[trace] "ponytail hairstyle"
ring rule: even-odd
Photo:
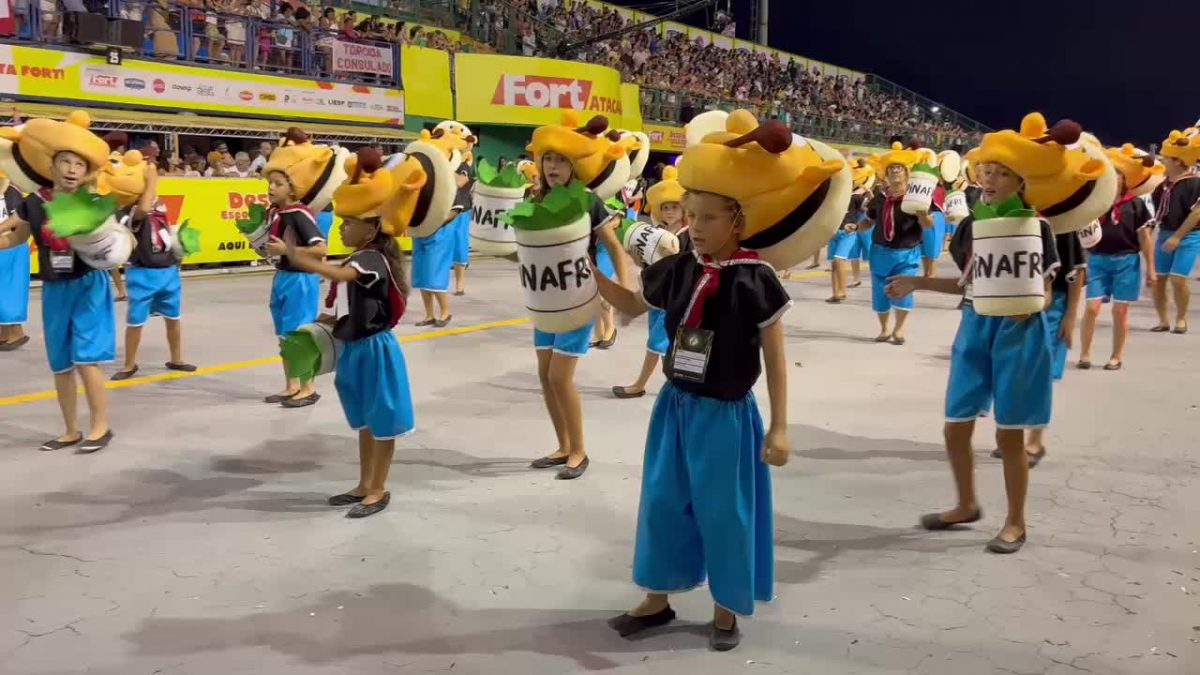
[[[382,226],[378,226],[379,218],[371,219],[378,225],[374,238],[363,247],[380,252],[386,258],[394,282],[402,297],[406,299],[410,291],[408,277],[404,267],[402,255],[396,239],[383,231]]]

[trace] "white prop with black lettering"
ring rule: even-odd
[[[567,333],[585,326],[597,316],[600,304],[598,286],[594,277],[588,251],[591,232],[591,218],[585,215],[574,222],[565,226],[542,230],[516,230],[517,252],[521,279],[526,305],[531,314],[534,327],[546,333]]]
[[[938,184],[938,174],[920,170],[915,170],[911,173],[905,195],[901,203],[901,210],[905,213],[912,215],[928,212],[931,207],[934,192]]]
[[[635,224],[626,230],[622,246],[635,262],[644,267],[649,266],[662,259],[678,253],[680,248],[677,236],[668,230],[644,222]]]
[[[515,232],[508,223],[502,221],[500,217],[523,200],[525,191],[524,187],[512,188],[504,188],[488,186],[478,182],[474,185],[472,217],[469,230],[471,247],[484,255],[505,256],[511,255],[517,251],[517,246]]]
[[[986,316],[1012,316],[1032,314],[1041,311],[1045,304],[1045,289],[1043,251],[1040,220],[1032,217],[996,218],[974,221],[972,248],[974,255],[972,266],[973,306],[976,313]]]
[[[1078,234],[1082,246],[1086,249],[1090,249],[1099,244],[1102,238],[1102,228],[1098,220],[1093,222],[1081,229]]]
[[[343,349],[343,342],[334,336],[332,327],[319,323],[314,322],[302,326],[297,330],[310,334],[320,354],[319,364],[314,376],[320,376],[335,372],[338,360]]]
[[[956,225],[970,215],[966,194],[960,190],[955,190],[948,193],[945,198],[945,213],[947,222]]]
[[[264,222],[255,230],[245,235],[252,249],[264,258],[268,256],[266,247],[269,242],[271,228],[268,220],[264,219]]]
[[[114,269],[127,262],[132,252],[135,242],[131,233],[114,216],[110,216],[98,229],[86,234],[68,237],[67,241],[80,259],[93,269],[104,270]]]

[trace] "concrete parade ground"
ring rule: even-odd
[[[1134,307],[1124,370],[1077,371],[1073,351],[1065,381],[1057,385],[1048,456],[1031,474],[1028,545],[1006,558],[982,550],[1004,521],[1004,487],[990,419],[976,429],[977,478],[985,518],[972,528],[933,534],[915,528],[920,514],[952,507],[954,492],[942,442],[943,402],[957,314],[952,296],[920,295],[903,347],[876,344],[867,282],[842,305],[827,305],[828,277],[814,271],[786,283],[797,304],[784,318],[788,342],[791,463],[774,474],[777,600],[742,622],[742,647],[721,655],[706,647],[712,601],[704,588],[672,599],[681,620],[628,642],[604,624],[639,601],[631,570],[645,432],[654,396],[619,402],[608,390],[633,381],[645,355],[646,320],[622,328],[615,348],[583,358],[578,373],[591,469],[574,483],[526,468],[529,461],[556,449],[537,380],[531,337],[514,264],[482,259],[470,268],[467,297],[452,298],[453,321],[447,329],[421,329],[418,295],[398,331],[408,364],[419,428],[396,444],[389,510],[365,520],[348,520],[324,499],[354,486],[358,476],[355,434],[346,426],[330,377],[318,382],[323,398],[315,407],[293,411],[259,402],[283,383],[267,306],[270,278],[266,273],[191,277],[184,284],[184,356],[202,369],[191,376],[166,375],[166,341],[158,319],[145,330],[138,377],[109,392],[113,445],[94,456],[36,450],[62,428],[41,341],[40,291],[32,292],[28,347],[0,356],[0,673],[7,675],[87,673],[128,675],[561,674],[565,673],[963,675],[1198,674],[1200,663],[1200,335],[1149,334],[1154,318],[1148,298]],[[1092,358],[1102,365],[1109,355],[1111,318],[1106,305]],[[118,303],[118,335],[123,335],[125,305]]]

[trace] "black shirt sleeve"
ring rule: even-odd
[[[38,217],[35,213],[35,208],[41,204],[34,205],[34,200],[41,201],[40,197],[31,194],[29,197],[21,201],[16,209],[16,213],[24,222],[32,224],[37,224],[34,219]]]
[[[607,208],[599,197],[592,193],[592,204],[589,213],[592,222],[591,224],[593,229],[597,229],[614,216]]]
[[[869,201],[866,208],[867,218],[873,222],[878,223],[880,218],[880,214],[885,200],[882,193],[877,193]]]
[[[1043,265],[1044,273],[1048,278],[1052,278],[1057,275],[1062,263],[1057,245],[1056,238],[1051,227],[1047,221],[1043,220],[1041,223],[1041,229],[1043,245]],[[1072,233],[1072,234],[1078,242],[1077,234]]]
[[[973,224],[974,216],[967,216],[958,226],[951,239],[949,246],[949,252],[952,259],[961,272],[966,270],[969,263],[972,250]],[[1043,228],[1043,239],[1046,233]]]
[[[748,283],[739,286],[738,308],[747,308],[753,322],[761,329],[775,323],[787,310],[792,304],[790,297],[780,282],[774,270],[768,265],[756,265],[752,267],[754,274],[748,276]]]
[[[1074,232],[1055,236],[1055,247],[1058,261],[1060,265],[1059,274],[1065,282],[1069,283],[1073,281],[1079,270],[1085,268],[1087,264],[1086,253],[1079,238],[1078,233]]]
[[[312,217],[304,211],[293,211],[282,214],[286,227],[293,231],[297,245],[305,247],[324,242],[325,238],[317,227]]]
[[[390,269],[387,260],[381,252],[374,250],[361,250],[354,253],[350,258],[347,264],[360,274],[355,282],[365,287],[370,288],[378,282],[389,277]]]
[[[676,267],[675,262],[680,256],[669,256],[643,269],[641,276],[643,301],[651,308],[662,310],[666,308],[667,304],[673,293],[673,285],[677,276],[675,272]]]
[[[1142,198],[1138,197],[1133,199],[1131,203],[1133,207],[1135,227],[1138,231],[1144,229],[1152,224],[1152,217],[1149,208],[1146,203]]]

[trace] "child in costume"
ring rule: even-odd
[[[680,237],[680,254],[691,254],[690,238],[685,234],[687,229],[683,203],[684,190],[678,181],[678,175],[675,166],[664,167],[662,180],[647,191],[646,198],[652,223]],[[664,310],[650,308],[648,312],[649,332],[643,366],[637,380],[631,386],[613,386],[612,391],[617,399],[638,398],[645,395],[647,383],[658,366],[659,359],[666,356],[669,340],[666,330]]]
[[[420,141],[410,145],[407,151],[436,161],[439,166],[445,165],[453,176],[453,202],[441,211],[443,219],[439,227],[415,228],[412,234],[412,287],[420,292],[425,313],[424,317],[416,326],[444,328],[452,319],[449,304],[449,298],[452,268],[458,276],[461,272],[456,260],[456,254],[464,269],[469,259],[468,251],[464,248],[459,255],[455,253],[459,245],[460,223],[466,223],[466,232],[469,237],[471,192],[460,187],[468,177],[460,173],[465,153],[469,153],[470,143],[468,138],[441,127],[431,132],[422,132]],[[413,147],[425,147],[425,152],[415,151]],[[440,155],[443,159],[436,159],[435,155]],[[435,301],[438,312],[435,317]]]
[[[943,530],[982,519],[974,487],[972,438],[975,422],[995,401],[996,441],[1003,457],[1008,510],[1005,526],[986,546],[992,553],[1007,554],[1018,552],[1026,540],[1025,506],[1029,465],[1024,430],[1043,428],[1050,423],[1053,375],[1050,323],[1045,310],[1022,314],[981,314],[975,310],[984,302],[993,302],[990,293],[976,297],[975,288],[987,276],[1005,266],[1004,260],[1021,260],[1021,278],[1034,282],[1038,293],[1018,299],[1039,309],[1051,306],[1050,283],[1060,266],[1053,230],[1045,219],[1034,220],[1036,204],[1027,204],[1024,197],[1031,182],[1050,189],[1054,181],[1073,182],[1092,169],[1071,165],[1068,148],[1080,140],[1080,126],[1065,120],[1048,129],[1040,114],[1026,116],[1020,131],[1009,130],[987,134],[980,145],[968,155],[982,184],[981,201],[974,207],[974,213],[960,223],[949,250],[963,274],[959,279],[895,277],[888,284],[888,294],[900,298],[918,289],[963,295],[961,323],[953,345],[945,411],[945,441],[958,493],[958,505],[949,511],[922,516],[920,525],[929,530]],[[993,219],[1032,222],[1041,235],[1033,242],[1023,241],[1021,250],[997,262],[991,252],[983,259],[973,249],[986,239],[976,240],[975,230]],[[1038,194],[1054,194],[1053,189]]]
[[[93,453],[106,447],[115,436],[108,423],[104,376],[98,365],[115,359],[115,337],[113,295],[107,272],[91,268],[68,244],[51,230],[46,206],[56,197],[85,190],[108,160],[109,146],[89,130],[90,119],[84,111],[74,111],[65,122],[36,118],[19,127],[0,129],[0,166],[17,185],[31,194],[0,225],[0,250],[22,247],[32,237],[38,249],[40,276],[43,282],[42,309],[46,348],[66,432],[41,445],[41,450],[50,451],[78,445],[81,453]],[[76,371],[84,387],[92,422],[86,435],[78,428]]]
[[[908,316],[915,304],[911,295],[895,298],[890,297],[885,290],[889,279],[896,276],[914,276],[920,268],[921,247],[925,230],[934,227],[934,220],[929,212],[912,215],[901,210],[901,203],[906,192],[910,172],[921,156],[916,150],[903,148],[900,143],[893,143],[892,149],[878,158],[876,167],[882,171],[883,188],[867,205],[867,216],[874,225],[870,262],[872,282],[872,307],[878,317],[881,330],[875,342],[891,342],[898,346],[906,343],[905,327]],[[895,327],[891,327],[891,315],[894,311]],[[932,211],[939,210],[934,203]]]
[[[801,261],[833,233],[848,203],[850,178],[843,159],[826,159],[777,120],[760,125],[749,112],[739,110],[727,116],[725,125],[686,149],[678,167],[694,252],[666,258],[643,270],[641,294],[600,278],[601,292],[624,314],[637,315],[655,307],[664,311],[670,344],[663,368],[668,381],[658,396],[648,431],[633,569],[633,582],[649,592],[638,606],[608,622],[621,636],[630,636],[676,618],[667,596],[693,589],[707,580],[715,604],[709,642],[715,650],[731,650],[741,642],[737,617],[753,615],[755,603],[773,600],[773,530],[769,465],[782,466],[788,462],[786,357],[781,317],[792,305],[771,264],[743,245],[748,241],[780,240],[790,232],[804,233],[797,244],[772,255],[781,264]],[[761,375],[765,362],[771,413],[769,430],[765,430],[752,388]],[[830,216],[813,216],[830,197],[836,199]]]
[[[1154,300],[1159,322],[1152,332],[1186,333],[1188,329],[1187,314],[1190,302],[1188,279],[1200,254],[1200,232],[1196,229],[1200,221],[1200,176],[1197,172],[1197,166],[1200,162],[1200,130],[1191,129],[1186,132],[1172,131],[1160,148],[1167,180],[1154,191],[1155,215],[1159,228],[1155,251],[1155,270],[1158,278],[1154,290]],[[1174,328],[1168,324],[1168,286],[1174,299],[1176,310]]]
[[[28,242],[24,242],[0,252],[0,351],[14,351],[29,342],[29,337],[23,332],[23,325],[27,319],[30,277],[30,251]],[[10,215],[15,213],[23,200],[21,193],[0,170],[0,222],[6,221]]]
[[[321,275],[336,284],[333,294],[346,294],[349,312],[340,317],[322,316],[321,321],[333,325],[333,336],[342,342],[334,382],[348,423],[359,434],[360,482],[353,490],[328,498],[331,506],[352,506],[346,517],[363,518],[385,510],[391,499],[385,488],[397,438],[413,432],[414,416],[405,360],[392,330],[405,312],[407,289],[400,250],[394,237],[402,235],[420,197],[425,178],[419,167],[403,166],[398,170],[384,169],[378,152],[367,147],[347,162],[348,181],[335,192],[335,213],[343,219],[340,229],[342,241],[356,251],[338,265],[324,262],[319,252],[285,243],[289,257],[297,268]]]
[[[114,196],[121,211],[123,220],[137,240],[126,271],[126,280],[129,294],[126,321],[124,366],[111,378],[115,381],[128,379],[138,372],[137,357],[143,328],[151,316],[164,317],[170,358],[164,365],[169,371],[194,372],[197,368],[183,360],[181,344],[181,283],[176,246],[167,220],[165,206],[157,200],[158,174],[153,164],[146,162],[139,151],[133,150],[106,165],[98,176],[98,192]]]
[[[922,274],[926,277],[933,277],[936,272],[936,265],[942,254],[945,247],[946,237],[946,224],[945,215],[942,209],[944,205],[945,183],[949,180],[943,176],[941,164],[944,154],[940,155],[927,148],[922,148],[918,150],[922,155],[920,163],[932,168],[939,174],[939,181],[933,196],[933,204],[937,207],[931,209],[930,214],[932,225],[922,230],[921,251]],[[956,159],[958,153],[952,153]],[[951,167],[957,171],[958,166]]]
[[[1145,202],[1134,193],[1135,188],[1151,179],[1151,173],[1162,174],[1162,168],[1156,166],[1152,156],[1135,157],[1133,145],[1108,150],[1109,157],[1120,173],[1120,197],[1100,219],[1101,236],[1099,241],[1089,249],[1087,276],[1087,303],[1081,331],[1081,351],[1078,367],[1085,370],[1091,368],[1091,349],[1097,321],[1105,297],[1113,300],[1113,344],[1110,358],[1104,366],[1105,370],[1119,370],[1123,364],[1123,352],[1128,332],[1129,306],[1140,298],[1143,257],[1148,287],[1153,288],[1157,281],[1153,265],[1152,215]]]
[[[619,130],[609,130],[601,135],[601,151],[579,162],[577,171],[580,179],[604,204],[609,211],[619,217],[629,217],[629,210],[621,196],[622,189],[630,183],[633,167],[633,157],[639,147],[639,140],[632,135],[623,135]],[[594,325],[592,347],[603,350],[610,349],[615,343],[617,335],[617,326],[612,306],[602,300],[602,310]],[[596,254],[597,271],[611,279],[615,272],[615,260],[623,257],[612,258],[605,248],[600,248]],[[639,159],[642,169],[645,164]]]
[[[271,155],[263,171],[268,183],[268,197],[271,207],[266,213],[273,241],[267,245],[267,252],[274,258],[276,271],[272,284],[270,307],[275,333],[281,341],[290,333],[317,319],[320,281],[316,275],[296,268],[288,254],[288,244],[316,257],[324,256],[327,242],[317,227],[313,209],[323,209],[332,193],[326,171],[332,162],[337,162],[337,153],[326,147],[313,145],[302,131],[292,128]],[[315,404],[320,398],[313,381],[305,382],[289,376],[284,366],[286,386],[281,392],[263,398],[265,403],[277,403],[287,408],[300,408]],[[313,190],[329,193],[324,197],[314,201]]]
[[[570,332],[555,334],[534,330],[534,347],[537,353],[538,371],[547,410],[553,424],[558,444],[557,451],[531,462],[531,467],[537,469],[561,467],[556,478],[570,481],[583,475],[590,463],[584,444],[582,409],[574,380],[578,359],[588,353],[593,323]],[[535,200],[544,200],[552,188],[578,181],[589,187],[604,185],[604,174],[598,168],[626,155],[624,149],[604,136],[609,122],[602,116],[593,117],[586,126],[580,128],[577,114],[569,112],[563,114],[563,124],[543,126],[535,130],[528,148],[534,155],[540,182]],[[623,251],[612,229],[621,219],[607,210],[602,199],[594,193],[590,213],[592,228],[588,249],[589,256],[604,276],[597,259],[599,250],[605,250],[615,265],[615,273],[621,286],[629,285]]]
[[[442,121],[434,129],[458,136],[466,145],[466,149],[462,151],[462,160],[456,171],[455,179],[458,190],[454,204],[461,209],[452,225],[454,229],[454,242],[451,259],[452,261],[456,296],[465,296],[465,273],[469,265],[469,235],[472,207],[472,188],[474,181],[473,150],[478,142],[477,138],[466,125],[452,121]]]
[[[865,257],[863,238],[860,230],[865,219],[865,207],[870,199],[871,191],[875,181],[875,172],[873,168],[860,162],[851,167],[854,183],[854,190],[841,227],[830,242],[828,254],[832,268],[831,274],[832,296],[825,301],[831,304],[838,304],[845,300],[847,288],[855,288],[861,286],[860,275],[860,259]],[[847,263],[850,267],[853,275],[852,283],[847,284]]]

